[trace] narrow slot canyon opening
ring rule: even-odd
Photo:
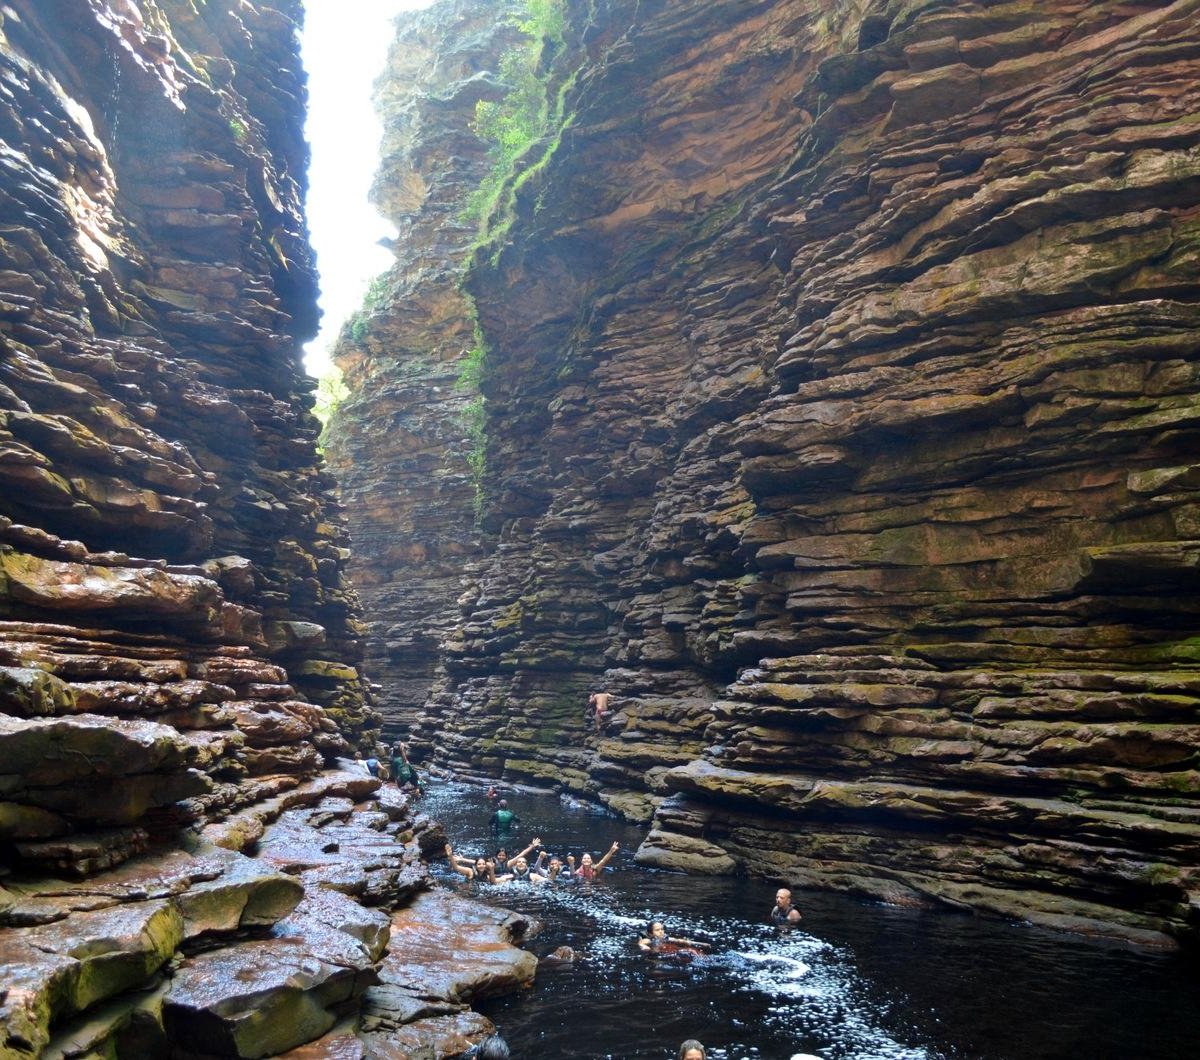
[[[1108,0],[1067,8],[793,0],[0,0],[0,963],[0,1057],[465,1056],[499,1032],[513,1053],[655,1060],[689,1050],[722,1060],[1181,1055],[1199,1038],[1200,820],[1200,497],[1195,246],[1200,205],[1196,21],[1188,5]],[[804,917],[771,912],[784,888]]]

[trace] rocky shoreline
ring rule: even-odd
[[[192,832],[185,848],[152,851],[84,879],[10,875],[0,887],[0,961],[6,973],[0,988],[0,1056],[6,1060],[104,1055],[189,1058],[289,1056],[379,1058],[455,1057],[494,1029],[469,1003],[530,984],[538,961],[518,944],[538,930],[528,919],[455,896],[434,885],[422,855],[440,852],[446,836],[393,789],[359,773],[333,770],[242,812],[261,825],[258,840],[247,842],[245,820],[229,820]]]

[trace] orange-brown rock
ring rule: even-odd
[[[496,239],[476,256],[467,283],[487,346],[481,551],[435,615],[378,594],[373,651],[441,641],[420,735],[446,766],[568,785],[654,824],[642,859],[715,871],[733,869],[908,901],[944,902],[1145,940],[1197,938],[1200,880],[1197,546],[1195,246],[1200,209],[1197,3],[829,4],[604,0],[568,30],[548,72],[567,119],[530,150]],[[403,411],[406,447],[431,479],[449,470],[436,443],[454,422],[430,387],[405,389],[375,414],[365,404],[374,378],[400,378],[435,320],[384,304],[363,326],[389,340],[354,360],[346,450],[364,454]],[[408,74],[413,108],[392,105],[394,137],[419,123],[421,143],[467,139],[461,108],[435,113],[427,87]],[[434,186],[418,154],[382,176],[418,223],[435,224],[449,209],[412,192]],[[419,585],[426,559],[411,550],[363,572],[366,583]],[[438,283],[401,249],[391,284],[442,305]],[[606,731],[588,734],[586,694],[603,684],[613,696]],[[419,497],[397,526],[443,517],[435,501]],[[372,519],[372,504],[349,490],[351,521]]]
[[[361,665],[359,605],[344,576],[348,538],[317,448],[310,382],[301,368],[301,345],[316,332],[316,278],[301,207],[308,153],[303,134],[305,85],[299,55],[300,0],[10,0],[0,5],[0,881],[0,1057],[270,1055],[338,1029],[374,978],[390,933],[389,911],[429,885],[418,845],[429,831],[397,797],[375,803],[379,780],[338,769],[338,759],[374,745],[379,727]]]

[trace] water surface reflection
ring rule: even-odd
[[[804,919],[798,930],[782,933],[765,922],[776,886],[760,880],[691,877],[639,868],[631,860],[643,831],[610,816],[548,796],[507,793],[523,824],[507,844],[510,853],[538,834],[553,853],[602,852],[614,838],[623,846],[601,882],[586,889],[509,884],[483,890],[481,897],[540,917],[546,928],[529,946],[540,956],[567,944],[583,955],[574,965],[542,968],[533,990],[484,1005],[519,1057],[631,1060],[664,1060],[684,1038],[699,1037],[717,1060],[784,1060],[801,1051],[830,1060],[988,1060],[1127,1057],[1168,1060],[1195,1055],[1200,1036],[1200,972],[1188,958],[1111,947],[1030,927],[960,914],[899,909],[826,894],[797,892]],[[481,788],[435,782],[423,810],[443,821],[460,855],[495,852],[486,824],[490,810]],[[712,941],[713,954],[686,962],[648,959],[636,949],[636,936],[650,919],[666,919],[669,933]],[[438,869],[447,884],[462,887],[462,878]]]

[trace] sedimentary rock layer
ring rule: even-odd
[[[315,277],[300,204],[307,154],[302,135],[304,88],[295,34],[300,4],[91,3],[80,0],[13,2],[0,6],[3,153],[0,157],[0,565],[0,834],[19,860],[83,873],[127,858],[188,811],[200,822],[314,773],[372,723],[358,671],[357,606],[342,575],[346,541],[314,444],[317,428],[298,352],[315,325]]]
[[[568,33],[555,61],[568,119],[514,197],[512,223],[477,260],[468,283],[488,345],[483,526],[490,555],[469,573],[424,724],[446,764],[571,785],[654,824],[642,860],[712,871],[743,870],[906,901],[940,901],[1146,939],[1195,938],[1200,925],[1198,530],[1196,249],[1200,220],[1200,3],[1176,3],[696,2],[568,4]],[[616,712],[600,737],[587,734],[585,693],[604,683]],[[452,611],[425,622],[407,610],[395,636],[413,642],[440,635]],[[366,414],[356,430],[368,446],[385,423]],[[372,577],[418,578],[422,561]]]
[[[387,735],[408,735],[439,671],[438,645],[456,621],[463,569],[479,555],[471,461],[473,394],[458,382],[477,340],[461,281],[478,222],[467,215],[467,201],[490,167],[485,146],[470,129],[477,102],[503,96],[494,72],[500,56],[519,36],[505,20],[517,5],[457,0],[400,17],[386,68],[377,85],[377,104],[384,126],[382,161],[372,194],[379,208],[397,227],[396,264],[374,281],[363,310],[345,324],[333,353],[351,392],[331,424],[326,452],[348,515],[354,548],[348,569],[364,604],[368,670],[380,686],[378,702]]]
[[[348,541],[320,458],[299,345],[316,330],[315,277],[302,214],[304,85],[298,51],[299,0],[10,0],[0,3],[0,966],[0,1057],[267,1057],[331,1035],[312,1055],[367,1055],[356,1017],[381,974],[418,979],[421,952],[392,939],[392,913],[431,885],[421,854],[444,849],[445,835],[346,755],[373,745],[379,728],[361,676],[358,604],[343,577]],[[465,1005],[471,992],[447,976],[444,997],[431,987],[420,1006],[405,991],[369,995],[370,1018],[421,1055],[447,1041],[460,1050],[493,1028]],[[519,926],[494,912],[485,977],[511,985],[528,978],[530,955],[508,950]]]
[[[388,908],[428,885],[406,807],[373,798],[378,780],[326,767],[377,730],[358,671],[357,604],[343,579],[346,537],[316,451],[309,385],[300,367],[300,343],[315,331],[315,278],[301,210],[304,89],[296,37],[300,3],[11,0],[0,4],[0,878],[0,1057],[267,1055],[320,1036],[351,1010],[370,984],[389,937]]]

